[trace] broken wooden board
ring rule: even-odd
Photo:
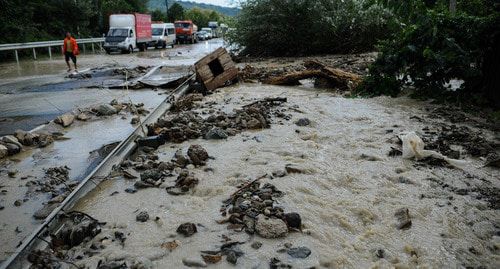
[[[219,87],[224,86],[227,81],[231,81],[235,79],[238,75],[238,70],[235,65],[231,58],[226,49],[221,47],[217,49],[213,52],[201,59],[195,63],[195,68],[198,80],[203,83],[205,87],[208,91],[212,91]]]

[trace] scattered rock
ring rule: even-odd
[[[256,232],[261,236],[265,238],[278,238],[283,237],[287,235],[288,229],[286,224],[283,220],[275,218],[270,218],[265,216],[261,214],[257,218],[256,222],[255,227]]]
[[[396,211],[395,216],[397,219],[397,228],[400,229],[408,229],[411,227],[412,223],[409,213],[409,209],[407,208],[401,208]]]
[[[226,139],[228,136],[226,132],[220,128],[218,127],[214,127],[206,133],[205,138],[206,139]]]
[[[5,157],[8,156],[8,148],[1,144],[0,145],[0,159]]]
[[[189,237],[193,235],[193,234],[197,232],[197,228],[195,224],[193,223],[183,223],[178,227],[176,231],[181,234],[185,236],[185,237]]]
[[[232,251],[227,254],[226,259],[229,263],[234,264],[236,264],[238,259],[238,257],[235,251]]]
[[[270,260],[269,267],[270,265],[270,269],[290,269],[293,267],[289,264],[288,264],[281,262],[282,261],[275,257],[274,257]]]
[[[13,169],[14,170],[9,170],[8,172],[8,176],[12,178],[14,178],[18,172],[17,170]]]
[[[13,144],[19,147],[20,148],[22,148],[22,145],[16,137],[12,135],[6,135],[8,136],[3,136],[1,139],[2,142],[10,144]]]
[[[135,124],[139,123],[140,119],[140,117],[139,116],[136,116],[132,117],[130,124],[131,122],[131,124]]]
[[[79,113],[76,118],[78,120],[83,121],[87,121],[89,118],[86,113]]]
[[[109,104],[102,104],[100,105],[94,109],[99,115],[104,116],[116,114],[118,112],[116,108],[113,106]]]
[[[311,251],[309,248],[305,247],[298,247],[296,248],[292,248],[288,249],[287,253],[292,257],[295,258],[299,258],[303,259],[308,257],[311,253]]]
[[[262,243],[257,241],[255,243],[254,241],[251,245],[252,248],[254,249],[258,249],[262,247]]]
[[[202,260],[198,258],[186,258],[182,259],[183,264],[188,267],[207,267],[207,264]]]
[[[63,127],[67,127],[71,125],[74,121],[75,117],[73,114],[69,114],[69,113],[60,116],[55,119],[54,122],[63,126]]]
[[[306,126],[310,125],[310,120],[307,118],[302,118],[298,120],[294,123],[298,126]]]
[[[209,157],[208,153],[207,152],[202,146],[198,145],[191,145],[188,150],[187,153],[191,161],[194,165],[201,165],[205,164],[205,162]]]
[[[221,261],[222,257],[221,255],[202,255],[203,260],[208,264],[213,264],[217,263]]]
[[[161,244],[161,247],[166,249],[170,251],[172,251],[178,247],[180,243],[179,241],[175,240],[174,241],[166,242]]]
[[[14,155],[20,152],[22,148],[23,147],[18,146],[18,144],[9,143],[5,143],[5,141],[3,145],[7,148],[8,155]]]
[[[305,173],[305,169],[294,164],[287,164],[285,167],[286,172],[289,173]]]
[[[19,199],[14,202],[14,206],[18,207],[22,205],[22,200]]]
[[[146,222],[149,218],[149,214],[145,211],[141,211],[136,217],[136,220],[140,222]]]
[[[283,170],[279,169],[281,170],[276,170],[272,172],[273,177],[283,177],[287,175],[287,174],[286,170]]]
[[[294,212],[290,212],[292,213],[288,213],[284,214],[284,219],[288,226],[288,227],[301,230],[301,217],[298,213]]]

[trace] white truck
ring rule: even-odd
[[[175,42],[176,44],[176,38],[175,27],[173,23],[170,23],[156,22],[151,24],[152,30],[152,37],[155,48],[160,48],[158,47],[164,48],[167,46],[171,46],[173,49]]]
[[[141,51],[147,50],[148,45],[152,43],[151,20],[151,15],[135,13],[133,14],[110,14],[109,21],[110,28],[105,39],[104,48],[108,54],[112,51],[120,51],[126,53],[132,53],[137,47]]]

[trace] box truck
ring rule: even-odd
[[[138,47],[140,51],[144,51],[152,41],[151,16],[146,14],[133,13],[135,14],[112,14],[109,18],[109,25],[110,27],[107,35],[105,39],[104,48],[108,54],[112,51],[120,51],[126,53],[131,53]]]
[[[153,22],[151,26],[152,28],[152,37],[155,48],[159,48],[160,47],[165,48],[166,46],[170,46],[174,47],[175,42],[176,44],[176,39],[175,28],[173,23]]]
[[[197,42],[196,35],[196,33],[198,29],[196,25],[194,25],[192,21],[188,20],[184,21],[175,21],[176,38],[178,43],[183,43],[187,42],[192,44]]]

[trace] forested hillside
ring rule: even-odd
[[[225,7],[209,4],[192,2],[190,1],[182,1],[168,0],[169,6],[175,3],[179,4],[186,10],[195,8],[214,10],[219,13],[226,16],[235,16],[239,14],[240,10],[241,9],[229,7]],[[165,0],[149,0],[148,7],[151,10],[159,9],[161,10],[165,10]]]

